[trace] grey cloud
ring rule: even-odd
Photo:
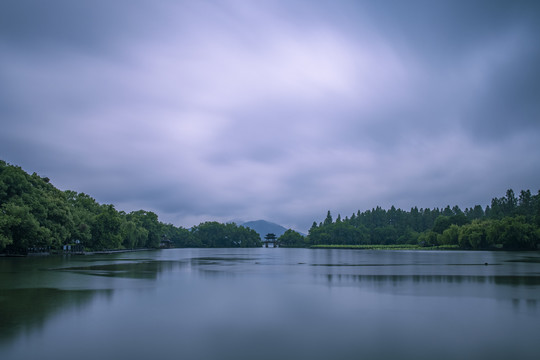
[[[163,31],[163,27],[174,21],[178,15],[178,4],[188,11],[191,6],[185,1],[163,1],[158,3],[142,0],[129,1],[124,0],[114,1],[97,0],[89,2],[62,0],[39,1],[31,0],[5,0],[0,5],[0,41],[20,51],[34,51],[38,54],[44,54],[71,49],[79,52],[92,54],[98,52],[113,53],[127,41],[138,41],[157,36],[159,32]]]
[[[433,60],[444,63],[450,61],[463,54],[474,50],[477,45],[490,40],[494,36],[503,31],[516,25],[525,26],[532,32],[539,27],[537,19],[540,7],[537,2],[528,0],[520,1],[492,1],[486,0],[470,2],[454,1],[428,1],[421,0],[405,2],[400,1],[370,2],[364,2],[361,7],[369,9],[369,14],[373,19],[373,24],[394,39],[397,45],[418,50],[425,56]]]
[[[540,161],[535,148],[540,136],[538,125],[538,47],[536,39],[539,25],[536,2],[520,2],[388,1],[383,3],[367,1],[275,1],[247,2],[143,1],[75,3],[71,2],[7,1],[0,4],[0,114],[1,118],[0,157],[48,177],[61,188],[82,191],[127,211],[143,208],[157,212],[163,220],[188,227],[200,221],[265,218],[306,231],[314,220],[321,221],[328,209],[343,215],[377,206],[423,207],[484,204],[510,187],[535,189]]]
[[[107,37],[114,36],[114,32],[108,31],[115,18],[118,18],[120,8],[114,5],[108,5],[104,2],[92,2],[50,1],[46,2],[27,0],[16,1],[6,0],[0,6],[0,35],[0,40],[21,51],[48,51],[52,47],[76,47],[80,51],[89,51],[89,47],[93,50],[102,50]]]
[[[540,104],[537,100],[540,93],[540,47],[531,51],[526,50],[523,57],[505,64],[505,68],[499,69],[487,83],[487,89],[476,98],[469,114],[471,128],[475,135],[482,139],[491,138],[499,139],[515,132],[531,132],[538,133],[540,129],[540,119],[538,115],[540,111]]]

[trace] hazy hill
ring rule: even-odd
[[[270,233],[274,233],[278,237],[282,235],[287,229],[281,225],[273,223],[263,220],[259,220],[255,221],[251,221],[240,224],[245,227],[248,227],[255,230],[260,236],[262,240],[266,234]]]

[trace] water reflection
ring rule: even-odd
[[[35,331],[40,330],[50,318],[71,308],[76,308],[81,309],[88,305],[98,296],[111,298],[113,290],[65,290],[50,288],[29,288],[27,289],[3,289],[0,298],[0,342],[6,342],[22,333],[28,335]]]
[[[326,274],[325,277],[328,282],[334,285],[338,284],[353,283],[391,283],[395,285],[399,283],[444,283],[451,284],[455,283],[459,284],[461,283],[484,284],[486,283],[500,285],[508,285],[516,287],[527,286],[540,286],[540,276],[495,276],[461,275],[363,275],[341,274]]]
[[[74,309],[82,310],[98,298],[105,298],[112,301],[114,292],[127,286],[141,288],[139,283],[122,284],[99,281],[93,281],[92,277],[145,280],[155,281],[162,272],[170,272],[189,265],[184,261],[175,261],[109,257],[50,257],[37,259],[0,259],[0,343],[6,343],[22,334],[28,335],[43,328],[48,321],[62,314]],[[80,275],[90,275],[81,279]]]
[[[137,279],[156,279],[161,272],[173,270],[187,265],[186,263],[181,261],[143,260],[145,261],[129,262],[106,264],[102,264],[86,266],[67,267],[63,268],[51,269],[57,271],[64,271],[87,275],[110,277],[130,278]]]
[[[536,299],[519,299],[515,298],[511,300],[514,307],[515,308],[513,309],[518,311],[523,309],[524,308],[525,308],[530,311],[535,311],[536,313],[538,306],[538,304],[540,300]]]
[[[39,358],[70,359],[75,356],[82,360],[99,358],[162,359],[240,360],[245,359],[408,359],[505,358],[537,359],[537,335],[540,330],[540,268],[535,254],[475,252],[410,252],[340,251],[339,250],[279,249],[177,249],[125,255],[38,259],[0,262],[0,351],[3,360]]]
[[[515,259],[505,260],[508,262],[512,262],[531,263],[540,263],[540,257],[538,256],[525,256]]]

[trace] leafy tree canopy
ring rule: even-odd
[[[457,206],[452,207],[428,209],[413,207],[409,212],[392,206],[388,211],[378,207],[363,212],[359,211],[344,219],[339,216],[334,223],[329,210],[324,221],[318,225],[314,222],[304,242],[304,246],[319,245],[374,245],[417,244],[425,246],[456,245],[465,249],[489,249],[493,248],[516,249],[537,249],[540,245],[540,192],[536,195],[532,195],[530,190],[521,191],[517,198],[513,190],[508,190],[504,197],[492,199],[491,204],[484,209],[479,205],[462,210]]]
[[[72,191],[62,191],[54,187],[48,178],[43,178],[35,174],[29,175],[19,167],[8,164],[0,159],[0,251],[21,254],[34,251],[60,251],[65,245],[80,244],[87,250],[158,248],[164,242],[168,242],[177,247],[244,247],[261,246],[259,235],[255,231],[232,224],[204,223],[190,230],[160,222],[157,215],[151,211],[140,210],[127,213],[116,210],[113,205],[101,205],[89,195]]]

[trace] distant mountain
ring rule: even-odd
[[[259,220],[255,221],[251,221],[240,224],[245,227],[248,227],[254,230],[260,235],[261,239],[264,239],[265,235],[269,233],[274,233],[278,237],[282,235],[287,229],[280,225],[263,220]]]

